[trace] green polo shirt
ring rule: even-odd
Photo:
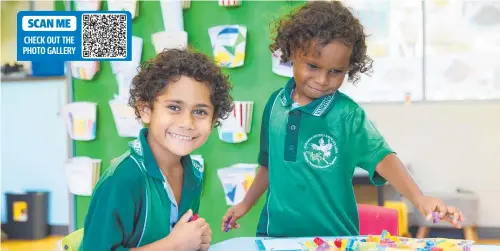
[[[257,229],[258,236],[284,237],[323,236],[350,236],[359,234],[359,222],[356,202],[352,182],[355,166],[367,170],[373,185],[383,185],[386,181],[376,173],[375,168],[384,157],[393,152],[379,132],[370,121],[361,107],[347,96],[338,91],[314,101],[305,106],[295,105],[291,97],[296,82],[292,78],[283,89],[274,92],[266,105],[262,120],[260,153],[258,160],[260,165],[268,168],[269,178],[269,187],[266,200]]]
[[[146,141],[147,129],[144,128],[137,139],[129,143],[129,150],[115,161],[103,174],[95,188],[91,199],[84,225],[84,236],[79,250],[85,251],[106,250],[128,250],[135,247],[143,246],[161,239],[169,234],[173,226],[184,213],[190,209],[197,213],[199,209],[203,174],[202,166],[196,161],[187,156],[181,158],[184,172],[181,202],[178,206],[172,191],[167,181],[160,170]]]

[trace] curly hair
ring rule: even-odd
[[[231,86],[226,75],[223,74],[220,69],[209,57],[201,53],[178,49],[168,49],[158,54],[155,58],[142,64],[140,71],[133,79],[130,91],[129,105],[134,108],[137,118],[140,118],[140,110],[143,105],[147,105],[152,109],[154,103],[157,97],[165,91],[167,86],[170,81],[174,82],[179,80],[181,76],[189,77],[201,82],[206,83],[210,91],[210,99],[214,108],[214,114],[213,119],[216,121],[215,126],[219,125],[218,119],[225,119],[233,109],[233,100],[230,94]]]
[[[360,78],[359,73],[365,73],[368,75],[371,73],[373,60],[367,54],[367,46],[365,40],[367,36],[364,32],[364,28],[358,19],[354,17],[350,10],[338,1],[313,1],[307,3],[296,10],[276,21],[272,29],[274,40],[269,49],[273,52],[280,49],[282,53],[281,58],[282,62],[287,62],[293,53],[305,53],[313,42],[318,46],[324,46],[337,39],[341,40],[345,44],[353,48],[348,71],[348,79],[355,84]]]

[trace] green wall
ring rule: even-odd
[[[234,86],[232,93],[235,100],[254,100],[254,115],[252,123],[252,130],[247,141],[239,144],[229,144],[218,140],[216,128],[205,145],[195,153],[203,155],[205,162],[205,180],[200,213],[211,225],[213,233],[213,243],[238,236],[254,236],[258,218],[264,201],[264,196],[245,218],[240,221],[242,228],[228,233],[220,233],[220,221],[227,208],[222,187],[215,170],[237,163],[256,163],[259,143],[261,116],[265,103],[272,92],[285,84],[287,79],[274,74],[271,70],[271,58],[269,48],[270,40],[269,23],[280,15],[299,5],[303,2],[291,1],[244,1],[241,6],[234,8],[219,7],[216,1],[192,1],[190,9],[184,10],[184,26],[189,35],[190,46],[211,56],[211,46],[208,34],[208,28],[218,25],[229,24],[244,25],[248,28],[245,64],[239,68],[225,70]],[[118,90],[116,81],[109,63],[102,61],[100,71],[92,81],[73,80],[74,101],[89,101],[98,103],[97,139],[90,142],[75,142],[75,155],[103,159],[103,172],[110,161],[127,150],[127,143],[131,138],[120,138],[117,133],[108,102]],[[140,1],[139,6],[139,16],[133,20],[133,35],[144,38],[142,62],[156,56],[150,38],[151,34],[162,30],[163,26],[159,2],[149,1]],[[75,201],[76,228],[82,228],[90,198],[78,196]],[[55,4],[59,10],[65,7],[59,2]],[[108,9],[104,0],[102,9]]]

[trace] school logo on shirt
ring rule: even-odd
[[[304,158],[309,165],[316,168],[322,169],[327,168],[331,166],[335,163],[337,159],[338,151],[337,145],[332,136],[324,134],[316,134],[308,139],[305,144],[303,152]]]
[[[192,163],[195,169],[197,170],[202,174],[204,172],[204,168],[203,165],[202,165],[196,160],[192,160]]]

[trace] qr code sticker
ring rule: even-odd
[[[82,14],[82,58],[109,59],[126,58],[127,54],[127,18],[126,14],[101,14]]]

